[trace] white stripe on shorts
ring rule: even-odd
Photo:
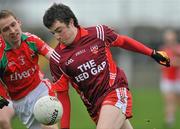
[[[117,88],[116,91],[116,95],[117,93],[118,100],[115,105],[117,107],[121,109],[124,114],[126,113],[127,105],[127,97],[128,99],[127,93],[127,89],[125,88]]]

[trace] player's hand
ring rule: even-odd
[[[153,50],[151,57],[158,62],[158,63],[167,67],[170,67],[170,59],[167,54],[167,53],[163,51],[159,51]]]
[[[0,108],[1,110],[4,106],[8,106],[9,103],[4,97],[0,96]]]

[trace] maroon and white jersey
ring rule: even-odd
[[[68,89],[68,81],[70,81],[73,86],[79,94],[81,98],[86,106],[92,118],[96,114],[100,107],[103,99],[108,93],[115,89],[119,87],[128,87],[128,83],[124,73],[121,69],[118,68],[112,58],[111,52],[110,51],[110,47],[117,46],[133,51],[148,55],[152,54],[152,50],[146,47],[140,43],[126,36],[119,35],[112,30],[106,26],[98,25],[98,26],[86,28],[79,28],[78,33],[73,43],[69,46],[65,46],[61,43],[56,47],[54,52],[51,56],[50,62],[50,66],[52,74],[54,81],[59,81],[61,86],[53,88],[58,91],[63,91]]]

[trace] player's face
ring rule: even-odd
[[[164,42],[168,45],[172,45],[178,42],[177,40],[177,36],[175,32],[169,30],[165,32],[164,35]]]
[[[72,19],[69,24],[70,25],[67,25],[64,23],[57,20],[56,20],[50,28],[51,33],[54,35],[57,40],[67,46],[71,44],[74,40],[76,36],[77,32],[77,28],[74,26],[73,21]]]
[[[0,32],[6,42],[7,41],[12,47],[17,48],[19,45],[20,47],[21,37],[22,32],[21,27],[21,22],[17,20],[12,16],[8,16],[8,17],[1,19],[0,20]]]

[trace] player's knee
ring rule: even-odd
[[[45,126],[43,124],[42,129],[58,129],[58,126],[57,125]]]
[[[105,127],[98,127],[95,129],[111,129],[113,128]]]
[[[103,125],[96,126],[98,127],[95,129],[114,129],[112,126],[103,124]]]

